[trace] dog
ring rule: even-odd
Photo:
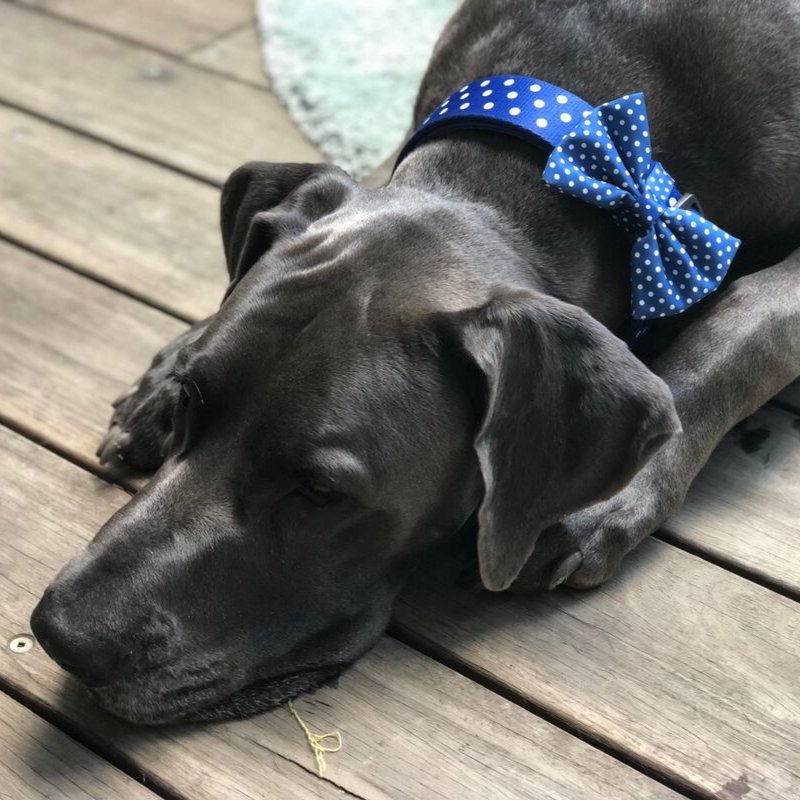
[[[436,45],[413,112],[415,128],[460,85],[491,75],[519,74],[561,85],[595,105],[635,90],[647,96],[655,154],[681,186],[699,196],[709,217],[745,242],[723,288],[685,314],[656,323],[636,354],[616,335],[630,316],[629,239],[599,210],[542,185],[545,152],[504,134],[467,129],[429,139],[407,155],[387,184],[368,189],[332,165],[251,163],[235,171],[223,189],[221,223],[230,284],[219,311],[164,348],[146,374],[118,402],[100,459],[156,475],[54,579],[32,615],[32,629],[48,654],[86,685],[105,708],[132,721],[149,724],[251,715],[330,680],[372,646],[386,627],[394,598],[414,561],[476,519],[479,575],[487,590],[533,591],[555,585],[596,586],[614,574],[627,553],[679,508],[693,479],[723,435],[800,374],[800,101],[800,3],[785,0],[464,0]]]

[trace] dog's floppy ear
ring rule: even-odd
[[[252,266],[271,247],[278,237],[300,232],[314,219],[336,207],[355,183],[341,169],[325,164],[308,164],[253,162],[244,165],[233,172],[225,183],[221,199],[221,223],[223,243],[230,279],[229,292]]]
[[[620,340],[582,310],[548,296],[520,290],[508,290],[481,308],[448,315],[448,326],[473,372],[478,368],[483,386],[482,419],[475,443],[485,492],[479,511],[478,554],[482,581],[488,589],[499,591],[509,588],[532,553],[540,532],[566,515],[621,489],[670,436],[681,430],[670,389],[641,363]]]

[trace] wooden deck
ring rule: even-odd
[[[129,495],[106,480],[92,453],[110,417],[110,400],[141,371],[161,344],[216,307],[225,284],[217,217],[219,187],[232,168],[249,159],[319,160],[319,153],[297,132],[260,73],[250,0],[0,0],[0,798],[153,798],[223,800],[230,798],[523,798],[555,800],[705,798],[729,800],[797,800],[800,790],[800,385],[791,388],[725,441],[696,485],[684,511],[633,557],[618,580],[591,593],[558,592],[536,600],[474,594],[421,581],[403,595],[390,634],[334,687],[296,703],[313,729],[341,731],[344,744],[321,781],[297,724],[284,709],[252,720],[184,729],[135,729],[93,708],[37,646],[18,654],[8,644],[27,630],[31,608],[54,573]]]

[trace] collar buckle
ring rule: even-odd
[[[705,216],[701,205],[697,197],[691,193],[684,193],[672,208],[676,209],[687,208],[694,210],[703,217]]]

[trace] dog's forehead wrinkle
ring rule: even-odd
[[[316,342],[325,343],[325,338],[315,330],[322,315],[330,325],[330,318],[340,306],[335,297],[309,293],[305,298],[283,296],[278,292],[268,292],[263,296],[236,298],[236,305],[223,310],[213,330],[194,345],[191,353],[187,356],[184,371],[200,383],[208,394],[219,393],[230,397],[230,381],[255,388],[255,383],[265,384],[278,380],[287,369],[284,365],[292,362],[302,367],[304,361],[319,358]]]
[[[256,270],[269,286],[293,285],[298,280],[304,282],[310,274],[314,277],[333,270],[339,272],[346,271],[356,265],[363,250],[385,210],[371,204],[366,207],[353,203],[347,203],[331,212],[312,221],[301,234],[289,237],[275,245],[272,252],[256,265]]]
[[[418,364],[413,369],[397,347],[394,353],[389,348],[381,348],[378,358],[365,358],[362,353],[357,353],[337,364],[336,370],[326,375],[320,370],[311,370],[314,380],[304,383],[302,391],[295,391],[289,402],[276,410],[274,423],[277,428],[275,435],[287,439],[287,451],[294,452],[308,448],[318,448],[321,460],[329,465],[355,469],[364,477],[374,478],[387,468],[401,445],[407,450],[422,439],[427,430],[421,409],[435,404],[428,396],[433,394],[432,378],[426,365]]]
[[[315,303],[329,305],[343,296],[373,334],[386,330],[395,321],[413,320],[434,311],[452,312],[480,305],[487,301],[488,284],[505,276],[516,278],[521,270],[513,234],[493,210],[469,202],[433,196],[415,189],[383,190],[377,203],[375,193],[365,202],[347,202],[329,214],[312,222],[303,233],[285,240],[264,257],[242,281],[230,300],[252,320],[265,308],[302,314]]]
[[[352,257],[356,254],[359,239],[346,229],[327,220],[321,220],[310,225],[306,231],[277,246],[272,253],[256,266],[256,270],[263,272],[266,285],[273,287],[279,287],[286,284],[291,285],[299,279],[303,280],[310,276],[317,278],[332,270],[345,270],[354,262]]]
[[[388,216],[398,235],[390,268],[381,274],[369,296],[371,317],[375,319],[393,317],[404,323],[437,312],[451,313],[478,307],[487,303],[498,286],[531,285],[530,264],[532,256],[520,244],[518,235],[491,209],[469,202],[434,203]]]
[[[325,476],[335,479],[341,476],[348,480],[364,481],[368,475],[368,469],[364,462],[352,449],[342,446],[324,444],[315,448],[307,459],[309,467]]]
[[[400,190],[387,188],[380,194],[380,203],[374,195],[367,203],[348,203],[334,212],[311,223],[303,234],[290,240],[281,251],[284,256],[311,255],[312,251],[321,250],[338,264],[347,264],[350,258],[367,259],[366,266],[371,266],[370,259],[392,265],[409,255],[433,257],[437,248],[454,250],[462,245],[470,247],[469,231],[496,229],[503,226],[489,209],[461,200],[444,200],[440,197],[405,187]]]

